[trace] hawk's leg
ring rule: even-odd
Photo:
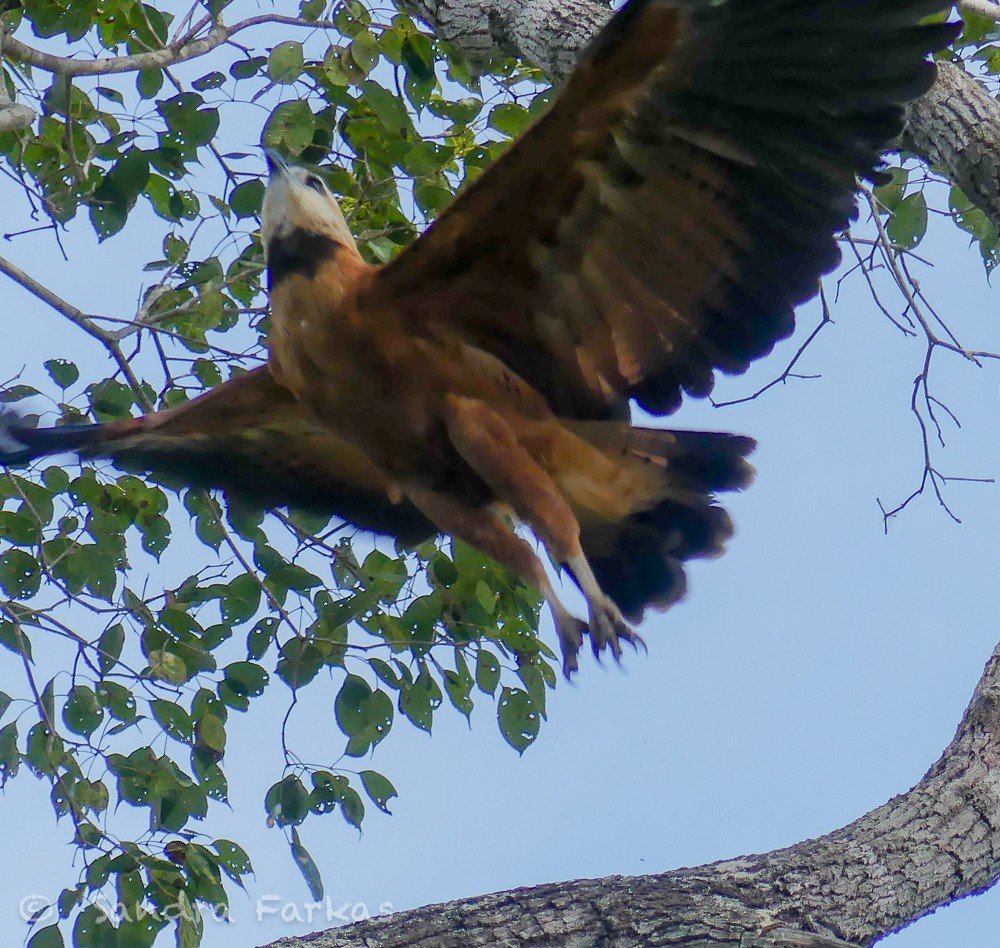
[[[492,489],[498,498],[511,506],[517,516],[531,527],[557,561],[569,567],[588,602],[591,640],[595,656],[608,647],[617,660],[621,654],[620,639],[637,646],[642,640],[625,621],[616,605],[601,589],[580,546],[578,521],[562,493],[549,475],[520,444],[514,432],[503,416],[481,400],[452,395],[447,398],[445,417],[450,439],[461,455]]]
[[[526,541],[516,535],[501,514],[490,506],[476,507],[467,505],[446,495],[425,487],[410,485],[403,489],[409,500],[440,529],[457,537],[506,566],[527,582],[540,588],[552,612],[563,658],[563,672],[567,677],[578,668],[577,657],[587,625],[570,613],[558,598],[540,561]]]

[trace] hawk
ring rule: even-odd
[[[336,200],[319,175],[268,151],[269,180],[261,218],[272,316],[268,363],[178,408],[102,425],[33,429],[8,416],[1,445],[8,463],[66,450],[174,472],[193,484],[221,486],[267,507],[290,503],[319,510],[410,542],[441,532],[459,537],[540,588],[551,609],[568,677],[587,635],[595,653],[642,642],[632,628],[647,607],[666,608],[684,593],[684,561],[720,553],[733,528],[713,496],[749,483],[751,439],[728,434],[632,427],[632,403],[657,416],[675,412],[684,395],[707,396],[717,372],[740,373],[793,330],[793,308],[817,293],[819,279],[840,260],[835,237],[855,216],[856,177],[876,179],[879,156],[901,132],[904,104],[928,89],[936,72],[926,57],[955,38],[956,26],[921,21],[942,10],[941,0],[630,0],[597,37],[550,108],[406,250],[383,267],[364,262]],[[588,620],[577,619],[561,602],[532,546],[515,532],[512,521],[524,523],[573,578],[587,600]]]

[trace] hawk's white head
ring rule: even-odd
[[[261,235],[266,256],[276,240],[291,238],[296,232],[326,237],[356,253],[356,245],[339,204],[322,179],[309,169],[290,164],[285,158],[272,149],[265,149],[269,179],[263,204]]]

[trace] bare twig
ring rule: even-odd
[[[822,319],[814,328],[798,349],[782,373],[751,394],[739,398],[718,402],[711,398],[712,405],[717,408],[726,407],[751,401],[756,399],[775,386],[783,384],[791,379],[816,379],[817,375],[804,375],[792,372],[793,368],[824,327],[832,322],[829,306],[822,284],[820,290],[823,313]]]
[[[946,501],[943,489],[951,482],[994,483],[992,478],[945,475],[936,466],[933,458],[932,437],[941,446],[945,445],[944,431],[938,416],[939,410],[957,427],[962,427],[959,418],[948,406],[931,392],[930,373],[935,352],[940,349],[954,353],[982,368],[982,360],[1000,358],[1000,353],[983,353],[965,348],[927,299],[918,281],[909,270],[904,252],[895,247],[887,232],[882,216],[885,211],[870,188],[861,184],[858,189],[867,202],[878,234],[872,253],[878,252],[887,270],[906,302],[904,316],[912,327],[921,329],[926,345],[922,367],[913,382],[909,406],[919,428],[923,459],[923,469],[917,487],[899,503],[889,508],[877,499],[883,518],[884,530],[888,531],[889,521],[929,488],[944,511],[957,523],[962,522]],[[869,272],[871,265],[865,266],[862,261],[862,269],[874,295],[874,289]],[[895,325],[909,335],[916,334],[890,317]],[[861,263],[860,254],[855,246],[855,251]]]

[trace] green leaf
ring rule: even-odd
[[[263,181],[259,179],[254,179],[242,183],[232,190],[229,199],[230,206],[237,217],[244,218],[259,215],[262,205],[265,189]]]
[[[275,108],[265,126],[262,138],[265,146],[274,148],[292,155],[299,155],[312,142],[318,121],[305,100],[293,100],[281,104]]]
[[[324,654],[313,640],[297,637],[288,640],[281,647],[281,656],[277,664],[276,673],[289,687],[295,690],[310,682],[318,673],[324,662]]]
[[[492,616],[495,612],[497,599],[497,593],[483,580],[479,580],[476,586],[475,593],[476,599],[483,611]]]
[[[26,948],[64,948],[65,944],[58,925],[52,925],[35,931],[27,943]]]
[[[405,686],[400,690],[399,703],[400,711],[417,727],[430,733],[432,728],[433,714],[443,699],[442,692],[425,665],[413,683]]]
[[[227,685],[235,692],[240,695],[257,697],[263,694],[269,680],[269,676],[265,669],[258,665],[247,661],[238,661],[227,666],[224,670],[224,679]]]
[[[487,649],[480,648],[476,658],[476,685],[488,695],[494,694],[500,681],[500,663],[495,655]]]
[[[349,53],[351,60],[366,77],[376,65],[380,57],[380,51],[377,38],[369,30],[363,30],[356,35],[349,45]]]
[[[212,844],[220,856],[220,864],[229,878],[241,885],[240,877],[253,871],[250,859],[244,849],[234,842],[227,839],[218,839]]]
[[[234,78],[238,80],[250,78],[258,74],[268,63],[267,57],[259,56],[255,56],[235,63],[229,69],[230,75]]]
[[[321,17],[327,5],[326,0],[300,0],[299,9],[299,16],[310,22],[314,22]]]
[[[491,110],[488,120],[489,125],[511,138],[515,138],[525,130],[531,121],[530,113],[523,107],[514,103],[505,103],[496,106]]]
[[[130,723],[137,719],[137,708],[135,696],[124,686],[118,683],[105,680],[99,683],[96,691],[98,699],[104,708],[105,706],[111,715],[121,722]]]
[[[28,512],[0,511],[0,535],[15,545],[33,546],[41,541],[41,531],[37,522]]]
[[[295,82],[303,72],[304,66],[304,54],[302,44],[296,41],[284,41],[275,46],[268,57],[267,68],[267,73],[272,82],[283,84],[289,84]]]
[[[982,210],[975,206],[958,186],[953,186],[950,193],[949,204],[953,218],[958,226],[969,234],[978,242],[982,258],[988,272],[1000,263],[1000,238],[997,228]]]
[[[85,907],[77,917],[73,929],[73,945],[100,946],[111,945],[115,939],[115,930],[110,918],[98,904],[92,903]]]
[[[112,378],[99,383],[88,385],[85,391],[89,399],[92,410],[99,421],[108,421],[129,416],[131,408],[135,400],[135,394],[129,386]]]
[[[98,641],[98,666],[102,674],[107,674],[119,660],[124,643],[125,635],[125,626],[121,623],[114,623],[105,630]]]
[[[350,756],[361,757],[385,737],[391,728],[394,714],[392,703],[387,694],[380,690],[373,691],[365,680],[355,675],[347,675],[335,700],[335,716],[338,726],[349,739],[346,753]]]
[[[44,366],[50,376],[57,385],[64,389],[69,387],[75,383],[79,377],[79,371],[75,363],[69,361],[64,359],[52,359],[44,362]]]
[[[217,71],[213,71],[192,82],[192,87],[199,91],[219,88],[225,84],[226,78],[224,74]]]
[[[417,80],[423,82],[433,82],[435,77],[433,47],[431,40],[424,34],[408,34],[403,42],[401,52],[402,60],[410,74]]]
[[[204,99],[196,92],[184,92],[165,100],[157,101],[157,108],[166,123],[168,131],[160,136],[163,144],[176,150],[182,156],[193,156],[198,147],[210,143],[214,138],[219,126],[219,114],[217,109],[204,107]]]
[[[404,106],[397,97],[374,81],[367,80],[361,84],[362,94],[386,130],[396,135],[412,127],[409,117]]]
[[[162,87],[164,80],[163,70],[155,69],[146,69],[139,72],[136,78],[136,87],[142,99],[153,99]]]
[[[343,791],[343,795],[341,801],[341,813],[348,824],[360,829],[364,817],[365,807],[360,795],[350,786],[346,786]]]
[[[906,168],[898,167],[889,169],[890,180],[875,189],[875,196],[877,200],[886,210],[891,211],[895,209],[903,199],[908,181],[909,173]]]
[[[18,384],[5,388],[0,394],[0,402],[5,403],[11,403],[40,394],[36,388],[25,384]]]
[[[498,722],[501,733],[507,742],[519,753],[523,753],[537,738],[540,727],[540,716],[534,702],[526,691],[520,689],[505,687],[502,691],[498,706]]]
[[[312,899],[316,902],[321,902],[324,897],[324,890],[319,870],[311,856],[302,844],[297,831],[293,826],[290,845],[291,853],[294,860],[307,884]]]
[[[338,28],[345,36],[355,36],[371,24],[371,14],[361,0],[347,0],[345,2],[338,4],[335,19]]]
[[[221,604],[224,620],[231,623],[247,621],[256,613],[260,605],[262,591],[257,577],[251,573],[244,573],[237,577],[229,583]]]
[[[40,588],[42,573],[40,565],[34,557],[22,550],[10,549],[0,556],[0,586],[8,596],[14,599],[30,599]]]
[[[190,673],[184,661],[181,657],[170,651],[162,649],[150,651],[148,658],[150,669],[150,674],[153,678],[175,684],[183,684],[189,679]]]
[[[430,569],[432,577],[441,585],[447,588],[452,586],[459,579],[459,573],[452,560],[442,551],[438,551],[435,555],[430,564]]]
[[[362,784],[367,794],[380,810],[391,815],[391,811],[388,808],[388,801],[398,795],[392,783],[385,777],[379,773],[371,770],[365,770],[360,773]]]
[[[248,658],[260,660],[266,654],[275,638],[278,626],[278,620],[272,616],[268,616],[257,622],[247,637]]]
[[[195,744],[197,749],[208,753],[215,759],[220,759],[224,754],[226,743],[225,722],[215,714],[206,713],[195,720]]]
[[[6,785],[7,780],[17,774],[21,758],[17,745],[18,731],[16,722],[12,722],[0,729],[0,786]]]
[[[915,192],[902,200],[896,207],[886,225],[886,231],[892,242],[902,249],[912,249],[920,242],[926,231],[928,220],[928,212],[926,202],[922,192]]]
[[[294,775],[288,775],[269,789],[265,797],[265,807],[269,817],[281,826],[301,824],[308,813],[308,793],[299,778]]]
[[[90,687],[83,685],[75,685],[71,690],[63,708],[62,715],[63,720],[69,730],[79,735],[88,736],[98,729],[104,718],[105,713],[99,702],[96,694]]]
[[[194,742],[195,734],[194,723],[189,713],[175,703],[167,700],[158,698],[150,701],[150,707],[154,718],[168,735],[183,743],[190,744]]]
[[[121,230],[131,210],[150,177],[149,159],[147,155],[137,149],[133,148],[124,152],[119,160],[104,174],[92,195],[90,213],[92,223],[101,240]]]
[[[453,706],[467,718],[469,718],[473,709],[473,702],[471,696],[471,691],[474,684],[473,679],[459,653],[458,658],[459,669],[453,671],[446,668],[442,673],[446,692]]]
[[[54,776],[63,762],[64,747],[61,738],[43,723],[39,722],[32,727],[28,733],[26,752],[23,758],[37,775]]]

